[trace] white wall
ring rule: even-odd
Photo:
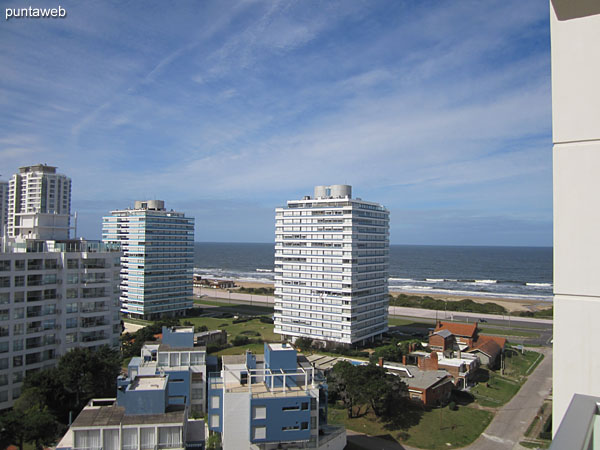
[[[600,361],[597,357],[597,344],[600,340],[600,230],[600,205],[598,201],[600,188],[600,2],[589,0],[550,0],[552,60],[552,80],[554,187],[554,304],[553,431],[557,429],[574,393],[600,395]]]

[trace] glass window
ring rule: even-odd
[[[14,286],[17,287],[21,287],[25,285],[25,277],[23,276],[15,276],[14,279]]]
[[[213,409],[219,409],[220,407],[220,396],[218,395],[214,395],[212,396],[211,397],[211,403],[210,407]]]
[[[13,295],[14,303],[19,303],[24,301],[24,292],[22,291],[17,291],[19,292],[14,292]]]
[[[9,351],[9,342],[7,341],[5,342],[0,342],[0,353],[5,353]]]
[[[21,271],[25,270],[25,261],[23,260],[15,260],[15,271]]]

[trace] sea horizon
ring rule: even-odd
[[[389,291],[414,293],[419,295],[440,294],[534,300],[551,301],[553,293],[552,247],[427,245],[409,244],[391,244],[390,248]],[[274,283],[274,243],[242,242],[195,242],[194,272],[207,278],[228,279],[241,282]]]

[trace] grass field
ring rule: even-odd
[[[511,399],[521,387],[521,383],[501,376],[493,372],[489,371],[489,380],[486,382],[480,382],[478,385],[471,389],[471,393],[475,395],[477,401],[481,406],[494,407],[500,407]],[[487,369],[479,369],[484,371]]]
[[[427,449],[442,449],[462,447],[471,443],[477,439],[490,422],[493,416],[491,412],[468,407],[461,407],[456,411],[452,411],[447,407],[425,411],[417,424],[405,429],[389,429],[371,413],[358,418],[348,419],[345,409],[339,409],[329,408],[328,422],[344,425],[346,428],[373,436],[395,440],[401,444]]]
[[[181,321],[191,322],[195,326],[205,326],[210,330],[220,329],[226,331],[228,335],[228,342],[231,342],[237,335],[244,335],[250,338],[256,337],[248,333],[256,332],[259,333],[263,340],[272,342],[279,341],[279,337],[273,333],[273,325],[261,322],[258,318],[239,323],[233,323],[233,318],[198,317],[196,318],[186,318]],[[262,345],[260,352],[262,354]]]
[[[527,331],[519,329],[491,328],[493,327],[479,327],[480,333],[483,334],[489,334],[501,336],[509,336],[531,338],[537,338],[541,335],[539,333]]]

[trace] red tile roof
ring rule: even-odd
[[[502,337],[482,335],[480,335],[477,340],[473,344],[472,352],[474,350],[479,350],[486,354],[492,358],[499,354],[504,348],[506,343],[506,339]]]
[[[445,329],[449,331],[456,336],[467,337],[473,338],[477,331],[477,324],[467,324],[452,322],[443,322],[439,321],[436,326],[435,332]]]

